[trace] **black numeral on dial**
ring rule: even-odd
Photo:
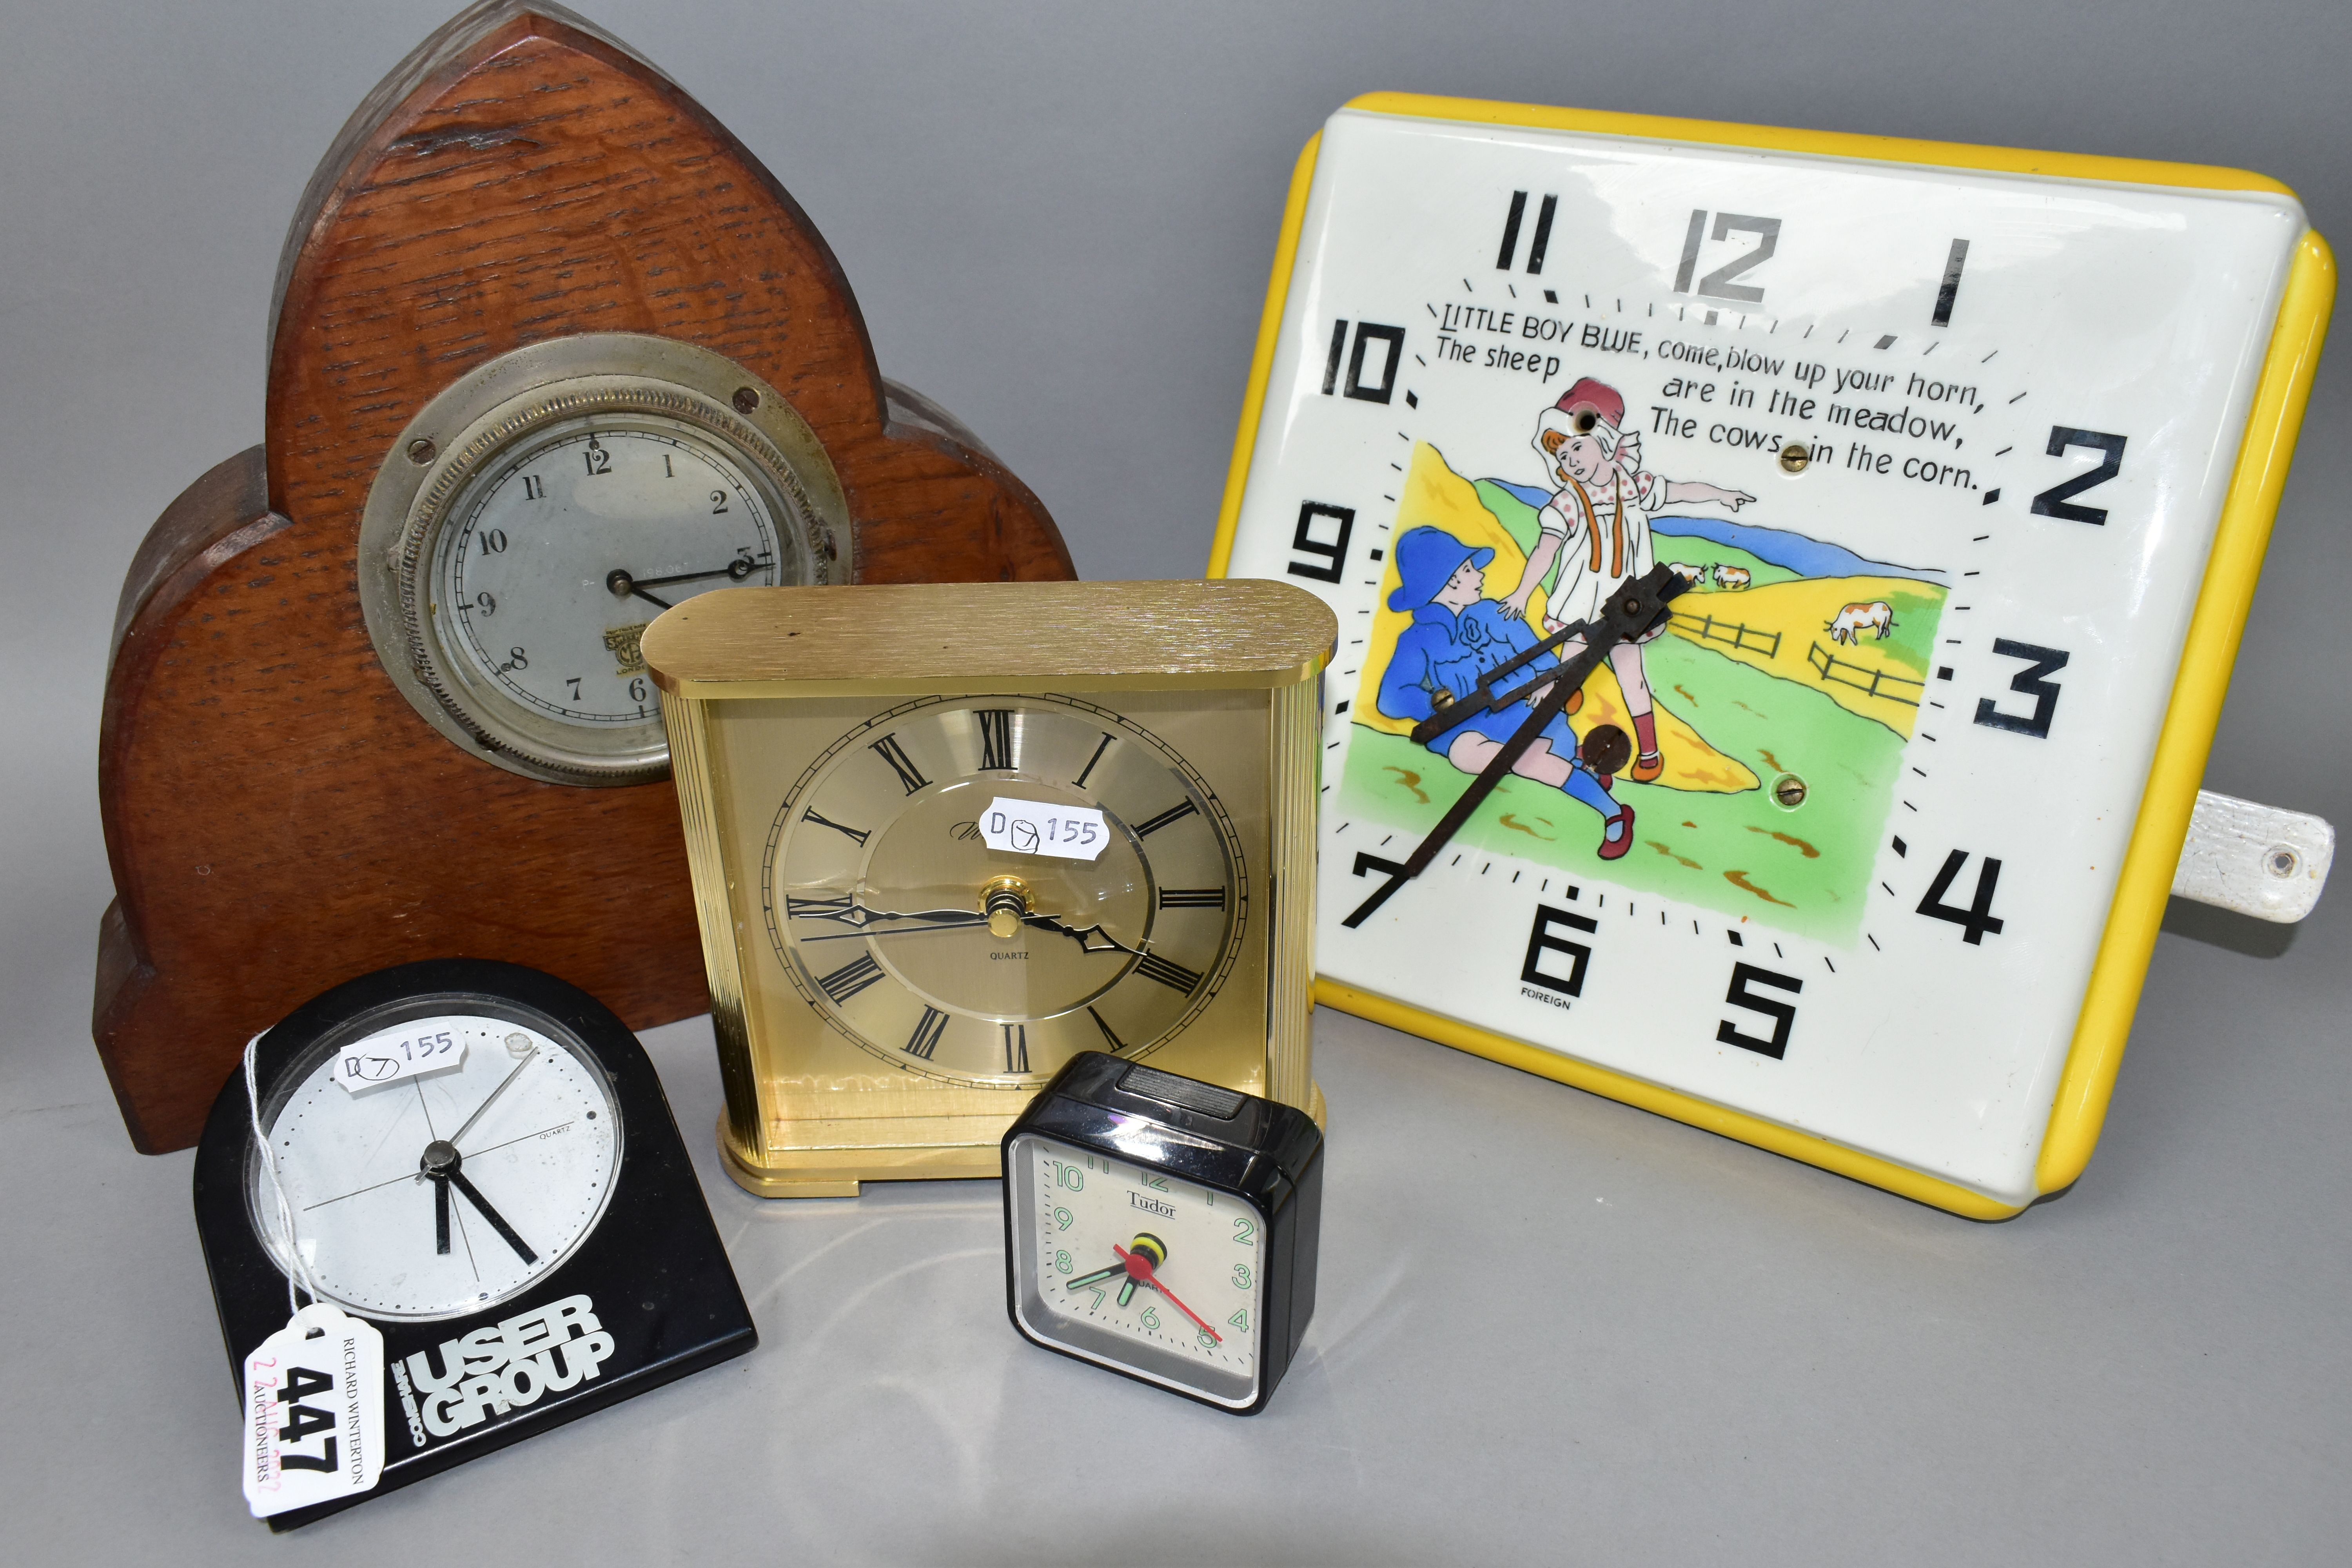
[[[1302,503],[1294,532],[1293,553],[1308,559],[1290,561],[1286,569],[1288,574],[1336,584],[1341,580],[1355,515],[1355,510],[1311,500]],[[1317,523],[1328,518],[1335,529],[1335,536],[1328,541],[1316,537]]]
[[[1964,910],[1943,901],[1970,857],[1968,851],[1957,849],[1950,851],[1916,911],[1930,918],[1961,926],[1967,944],[1980,945],[1986,934],[2001,934],[2005,921],[1990,913],[2002,862],[1988,857],[1981,858],[1971,906]]]
[[[1733,258],[1699,279],[1694,290],[1692,280],[1707,232],[1708,212],[1696,208],[1691,214],[1674,291],[1738,303],[1758,303],[1764,298],[1764,288],[1730,281],[1774,255],[1782,221],[1779,218],[1720,213],[1715,214],[1711,238],[1720,242],[1735,232],[1756,234],[1761,242],[1753,250]]]
[[[2034,699],[2034,710],[2028,716],[2001,711],[1991,699],[1980,697],[1973,718],[1976,724],[2038,738],[2047,738],[2061,689],[2056,682],[2043,679],[2068,666],[2070,653],[2005,638],[1995,638],[1993,651],[2000,657],[2027,661],[2028,668],[2011,676],[2010,689]]]
[[[988,710],[977,711],[982,743],[981,771],[1008,771],[1016,769],[1013,716],[1012,710]]]
[[[846,963],[818,979],[817,983],[837,1005],[842,1004],[884,977],[885,972],[871,953],[861,952]]]
[[[1188,995],[1201,982],[1202,974],[1154,953],[1147,953],[1136,964],[1134,973]]]
[[[1405,331],[1402,327],[1365,321],[1356,322],[1353,352],[1349,360],[1345,389],[1339,386],[1339,370],[1350,324],[1343,319],[1335,321],[1321,390],[1326,396],[1340,390],[1349,399],[1386,404],[1391,401],[1404,348]],[[1378,384],[1367,384],[1362,377],[1369,342],[1384,343],[1383,362]]]
[[[1528,255],[1527,272],[1530,275],[1541,275],[1558,205],[1558,195],[1548,193],[1542,197]],[[1527,191],[1514,191],[1508,209],[1495,268],[1508,271],[1514,261],[1528,195]]]
[[[879,741],[870,743],[868,748],[890,765],[908,795],[918,792],[929,783],[899,744],[894,735],[887,735]]]
[[[1779,1060],[1784,1057],[1798,1010],[1794,1004],[1756,992],[1752,987],[1759,984],[1792,993],[1801,993],[1803,981],[1742,962],[1736,963],[1726,999],[1730,1005],[1759,1014],[1773,1021],[1769,1039],[1744,1034],[1729,1020],[1719,1021],[1717,1039]]]
[[[923,1014],[903,1048],[906,1054],[926,1061],[930,1060],[946,1028],[949,1016],[943,1011],[926,1005]]]
[[[1157,906],[1161,909],[1202,908],[1224,909],[1226,902],[1226,889],[1221,887],[1202,889],[1160,889]]]
[[[1597,921],[1562,909],[1539,905],[1537,909],[1520,976],[1523,983],[1568,995],[1580,995],[1591,952],[1588,944],[1552,934],[1555,927],[1588,933],[1597,931]],[[1564,954],[1569,967],[1565,976],[1547,968],[1547,963],[1557,963],[1554,954]]]
[[[812,807],[803,811],[803,820],[833,829],[851,838],[862,847],[870,837],[870,830],[861,830],[832,820],[824,816]]]
[[[1001,1027],[1005,1073],[1010,1074],[1027,1074],[1030,1070],[1025,1024],[1003,1024]]]
[[[1116,1053],[1125,1050],[1125,1045],[1108,1023],[1095,1008],[1089,1005],[1087,1011],[1099,1030],[1109,1051]]]
[[[1189,799],[1136,826],[1135,831],[1139,837],[1147,837],[1195,812],[1197,808],[1194,803]]]
[[[2037,494],[2030,507],[2032,513],[2102,526],[2108,516],[2107,510],[2074,504],[2072,498],[2118,476],[2127,438],[2123,436],[2063,426],[2053,426],[2045,452],[2052,457],[2063,456],[2071,447],[2099,450],[2103,455],[2101,465]]]

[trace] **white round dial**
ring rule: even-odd
[[[248,1169],[252,1219],[281,1268],[353,1312],[372,1319],[431,1320],[474,1311],[513,1296],[560,1266],[593,1230],[607,1205],[619,1166],[618,1110],[601,1070],[575,1046],[544,1028],[478,1014],[450,1013],[405,1020],[347,1037],[292,1068],[293,1088],[268,1120],[268,1137],[301,1268],[289,1256],[270,1172],[257,1149]],[[351,1090],[337,1081],[340,1063],[351,1057],[398,1076]],[[456,1067],[431,1067],[454,1055]]]
[[[625,738],[632,731],[657,742],[661,721],[637,640],[655,615],[684,599],[721,586],[778,584],[777,524],[770,504],[738,460],[711,438],[681,423],[642,416],[595,416],[562,422],[483,473],[462,497],[441,537],[434,565],[434,601],[445,640],[470,665],[472,674],[511,700],[562,722]]]
[[[1016,1193],[1016,1268],[1025,1274],[1018,1299],[1025,1327],[1040,1336],[1104,1363],[1240,1408],[1255,1397],[1262,1305],[1264,1217],[1241,1199],[1147,1167],[1034,1136],[1017,1140],[1007,1163]]]

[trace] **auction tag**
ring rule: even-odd
[[[383,1338],[378,1329],[327,1302],[304,1307],[245,1360],[245,1494],[257,1519],[371,1490],[379,1479],[383,1463]]]
[[[1010,797],[998,797],[992,800],[978,824],[984,843],[991,848],[1087,861],[1097,859],[1108,843],[1108,831],[1102,813],[1098,808],[1057,805]]]
[[[337,1049],[333,1080],[352,1094],[382,1084],[426,1076],[458,1068],[464,1063],[467,1027],[480,1028],[479,1020],[458,1016],[442,1016],[408,1022],[394,1028],[379,1031]]]

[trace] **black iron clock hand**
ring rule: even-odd
[[[1586,639],[1584,650],[1497,698],[1487,694],[1475,706],[1451,705],[1415,729],[1415,739],[1441,734],[1472,714],[1507,704],[1548,685],[1549,690],[1407,859],[1401,864],[1360,852],[1355,860],[1354,873],[1383,872],[1387,879],[1341,922],[1349,930],[1360,926],[1406,882],[1419,876],[1511,770],[1602,660],[1619,644],[1644,635],[1667,611],[1668,603],[1688,586],[1683,579],[1663,565],[1625,584],[1612,596],[1598,624],[1588,623],[1555,635],[1561,640],[1580,632]],[[1473,693],[1491,692],[1492,675]],[[1500,669],[1515,668],[1529,656],[1523,654]]]
[[[1066,1281],[1064,1287],[1066,1292],[1072,1292],[1093,1286],[1101,1281],[1116,1276],[1123,1276],[1127,1271],[1123,1262],[1115,1264],[1088,1275]]]
[[[623,569],[615,569],[606,574],[605,586],[616,597],[625,598],[633,595],[643,599],[665,610],[673,607],[672,602],[646,592],[631,574]]]
[[[912,931],[950,930],[987,923],[987,916],[974,911],[950,910],[902,913],[854,908],[845,914],[829,914],[811,917],[841,921],[858,929],[845,932],[802,938],[804,942],[901,934]],[[868,929],[868,921],[875,920],[906,921],[916,923],[879,930]]]
[[[436,1255],[447,1255],[450,1249],[450,1197],[448,1182],[436,1177],[431,1180],[435,1194]]]
[[[1099,923],[1080,928],[1070,926],[1058,917],[1034,913],[1023,916],[1023,923],[1062,934],[1078,942],[1082,951],[1091,953],[1118,952],[1139,957],[1143,955],[1142,950],[1128,946],[1108,935]],[[1094,945],[1097,940],[1103,945]]]

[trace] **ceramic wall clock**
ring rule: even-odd
[[[2284,186],[2231,171],[1381,94],[1337,113],[1298,166],[1212,572],[1286,580],[1321,595],[1343,628],[1327,691],[1318,994],[1337,1005],[1974,1215],[2002,1216],[2074,1181],[2092,1151],[2168,891],[2182,866],[2182,843],[2334,293],[2331,255]],[[2315,896],[2333,838],[2316,820],[2215,805],[2240,906],[2291,919]],[[1503,754],[1536,710],[1464,702],[1513,659],[1523,673],[1583,652],[1593,673],[1514,754]],[[1615,595],[1672,576],[1680,587],[1665,613],[1594,654]]]
[[[100,804],[118,895],[102,925],[93,1031],[135,1143],[152,1152],[190,1143],[238,1042],[324,985],[405,959],[457,952],[525,963],[590,987],[637,1027],[688,1015],[705,1005],[692,906],[658,705],[638,642],[662,610],[719,586],[1070,576],[1055,525],[1027,489],[949,415],[879,375],[856,301],[824,239],[761,163],[677,86],[621,43],[561,9],[493,0],[456,17],[383,79],[332,143],[299,205],[276,278],[264,443],[216,467],[163,513],[131,564],[118,619],[101,733]]]

